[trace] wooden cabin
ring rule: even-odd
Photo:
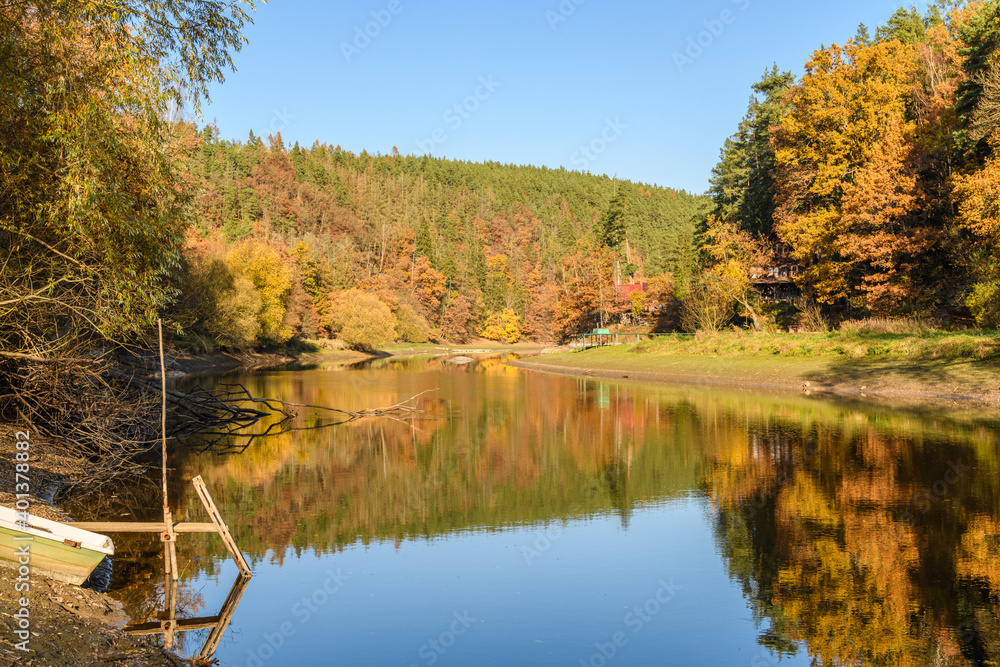
[[[801,291],[795,283],[795,279],[801,271],[800,265],[792,258],[790,246],[776,240],[772,242],[771,264],[765,267],[755,267],[751,269],[751,284],[761,295],[766,302],[774,302],[790,300],[800,295]]]

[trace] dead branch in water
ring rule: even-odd
[[[184,411],[184,428],[174,431],[171,437],[184,440],[184,444],[195,451],[225,454],[243,452],[257,439],[299,431],[327,428],[370,417],[388,417],[396,420],[427,413],[411,404],[421,396],[438,389],[425,390],[391,406],[352,411],[326,406],[288,402],[279,399],[255,397],[241,383],[221,384],[210,390],[201,389],[182,396],[184,401],[178,400]],[[301,416],[295,408],[331,413],[340,416],[339,420],[310,426],[292,427],[292,421]],[[280,420],[270,424],[262,433],[248,433],[249,428],[266,418],[280,416]],[[268,411],[256,410],[245,406],[246,402],[264,406]],[[245,442],[233,442],[242,438]]]
[[[420,392],[401,402],[387,407],[371,408],[358,411],[349,411],[323,406],[304,404],[292,403],[281,401],[273,401],[292,407],[302,407],[334,412],[350,416],[356,419],[371,416],[384,416],[401,413],[412,414],[425,413],[425,411],[416,409],[416,407],[408,405],[424,394],[437,391],[438,387]]]
[[[366,418],[389,417],[403,422],[426,413],[415,404],[420,397],[436,389],[423,391],[393,405],[353,411],[326,406],[303,404],[255,396],[241,384],[227,384],[186,392],[162,387],[143,350],[115,350],[79,343],[66,345],[48,354],[0,351],[0,420],[22,424],[45,439],[46,445],[85,464],[88,473],[85,484],[94,485],[119,476],[137,474],[147,469],[144,461],[159,442],[160,405],[165,399],[167,406],[167,440],[182,443],[194,450],[227,453],[244,451],[255,439],[303,430],[326,428]]]

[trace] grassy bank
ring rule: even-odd
[[[525,361],[523,365],[546,370],[656,380],[749,386],[766,386],[802,390],[929,396],[961,396],[993,401],[1000,400],[1000,336],[995,332],[947,332],[928,330],[899,333],[854,328],[836,332],[812,334],[752,334],[734,331],[693,336],[668,336],[631,345],[622,345],[544,356]]]

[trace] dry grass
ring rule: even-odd
[[[919,336],[938,331],[938,327],[932,322],[915,318],[898,318],[873,317],[857,320],[846,320],[840,324],[839,331],[843,334],[902,334]]]
[[[822,308],[816,302],[809,302],[798,316],[798,326],[801,331],[806,332],[825,333],[829,331],[830,327],[829,323],[822,312]]]

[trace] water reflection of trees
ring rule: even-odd
[[[484,365],[475,373],[459,370],[454,388],[429,395],[421,407],[436,417],[403,423],[392,420],[370,420],[315,433],[291,433],[261,441],[241,456],[210,460],[199,457],[185,458],[185,476],[200,472],[227,511],[242,517],[232,528],[239,544],[250,557],[271,554],[280,561],[288,552],[331,551],[356,542],[426,538],[461,530],[485,530],[562,519],[569,515],[617,512],[626,524],[635,504],[684,492],[697,485],[695,444],[661,446],[659,435],[672,418],[659,399],[639,401],[632,392],[618,390],[608,403],[597,399],[601,388],[547,376],[527,376],[501,365]],[[270,396],[294,392],[295,402],[336,404],[342,399],[321,383],[300,383],[292,379],[287,387],[267,385]],[[378,403],[414,393],[414,386],[406,384],[364,387],[364,401]]]
[[[732,575],[742,586],[765,630],[761,640],[777,652],[793,652],[801,642],[817,665],[858,665],[975,664],[1000,658],[997,648],[998,547],[996,434],[992,428],[846,409],[825,421],[771,415],[739,425],[738,419],[718,422],[715,434],[718,447],[706,469],[706,480],[718,509],[717,533]]]
[[[237,541],[251,561],[336,551],[357,543],[426,539],[463,531],[487,531],[602,514],[619,515],[624,528],[640,506],[693,492],[706,492],[714,505],[719,546],[733,579],[741,585],[761,628],[760,643],[778,653],[807,651],[816,664],[860,665],[977,664],[1000,658],[1000,549],[997,427],[993,423],[899,410],[865,408],[798,397],[773,397],[524,374],[496,361],[433,372],[426,363],[351,373],[286,373],[246,379],[252,392],[297,402],[355,409],[390,404],[430,387],[441,387],[421,401],[429,417],[404,423],[387,419],[369,420],[320,431],[290,433],[258,441],[242,455],[226,457],[183,456],[176,460],[179,480],[201,473],[227,518]],[[181,546],[187,574],[216,574],[226,552],[211,536],[189,535]],[[176,520],[201,520],[199,501],[178,483]],[[156,583],[135,578],[135,606],[142,590]]]

